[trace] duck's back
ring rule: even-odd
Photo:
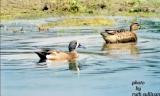
[[[47,59],[52,60],[68,60],[73,59],[79,56],[78,55],[77,53],[72,53],[68,52],[70,53],[59,51],[53,50],[49,52],[52,54],[47,55]]]
[[[138,41],[137,40],[137,37],[135,33],[133,32],[128,32],[130,31],[126,32],[123,32],[115,34],[117,41],[121,43],[134,42]]]
[[[64,52],[53,50],[48,52],[51,53],[46,56],[48,58],[46,59],[53,60],[64,60],[68,58],[68,54]]]

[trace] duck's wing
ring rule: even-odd
[[[120,29],[116,31],[119,32],[117,33],[129,31],[124,29]]]
[[[49,50],[47,57],[46,55],[47,59],[52,60],[65,60],[70,58],[70,57],[69,53],[61,51],[55,50],[51,50],[50,52]]]
[[[109,29],[105,30],[105,32],[111,35],[115,35],[113,34],[117,33],[117,30],[107,30]]]
[[[51,50],[47,52],[49,54],[56,55],[60,53],[62,53],[58,50]]]

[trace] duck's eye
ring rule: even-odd
[[[77,45],[77,42],[75,42],[75,45]]]

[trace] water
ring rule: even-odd
[[[141,92],[151,92],[156,93],[160,92],[160,28],[160,20],[146,19],[139,19],[140,24],[141,22],[142,28],[137,32],[138,40],[137,44],[131,44],[105,45],[103,40],[99,33],[105,26],[97,27],[82,27],[58,28],[50,29],[49,32],[39,32],[35,26],[38,22],[43,22],[43,20],[38,21],[16,21],[5,23],[5,25],[9,26],[8,29],[2,28],[1,31],[1,95],[4,96],[71,96],[69,95],[78,96],[132,96],[132,92],[139,92],[135,90],[135,86],[132,86],[132,82],[136,80],[145,82],[145,84],[141,86]],[[72,40],[77,40],[83,44],[88,48],[86,49],[78,49],[80,57],[76,61],[70,62],[67,61],[63,62],[44,62],[38,63],[39,59],[35,52],[37,47],[41,48],[42,47],[57,49],[67,51],[68,42]],[[122,18],[114,17],[119,21],[114,27],[118,28],[125,27],[127,28],[130,21],[130,18]],[[24,32],[12,32],[11,28],[18,30],[19,26],[24,26]]]

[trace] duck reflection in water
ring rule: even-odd
[[[80,70],[80,66],[77,61],[78,60],[70,60],[68,61],[69,65],[69,70],[74,71],[75,71],[79,72]]]
[[[137,46],[136,47],[136,43],[132,43],[134,42],[130,43],[120,43],[108,44],[104,43],[106,44],[103,44],[102,49],[102,51],[106,51],[107,53],[105,54],[109,55],[107,54],[112,55],[117,54],[121,55],[124,54],[128,54],[136,56],[138,56],[139,52],[139,50]]]
[[[43,67],[52,68],[68,67],[68,69],[71,71],[77,72],[77,74],[80,70],[80,66],[77,60],[75,59],[71,60],[61,60],[57,61],[53,60],[47,60],[45,61],[41,60],[43,61],[40,60],[37,64],[38,67],[42,67],[43,65]]]

